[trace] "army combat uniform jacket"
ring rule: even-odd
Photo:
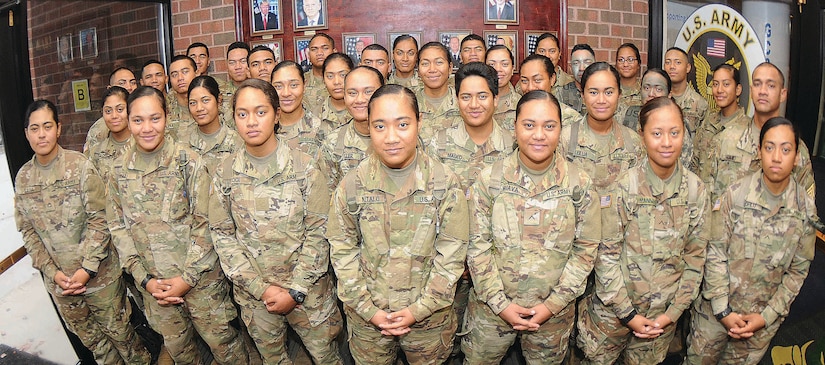
[[[420,136],[422,140],[427,140],[433,136],[437,130],[447,128],[453,123],[454,118],[460,118],[455,86],[448,86],[448,90],[442,99],[440,105],[432,105],[429,103],[423,85],[413,90],[418,101],[421,115],[421,122]]]
[[[186,136],[182,136],[182,139],[187,142],[190,148],[200,155],[206,168],[210,173],[214,172],[218,164],[224,158],[238,150],[243,148],[244,142],[240,136],[233,130],[223,125],[220,128],[213,136],[206,136],[196,127]]]
[[[503,95],[501,88],[498,93],[499,98],[495,113],[494,114],[494,119],[506,130],[514,130],[516,107],[522,95],[516,92],[514,87],[508,82],[507,87],[510,91],[505,95]]]
[[[177,93],[175,91],[171,91],[166,95],[167,113],[167,122],[165,132],[167,136],[170,136],[177,140],[184,140],[186,135],[190,133],[194,133],[197,125],[188,108],[188,104],[181,105],[176,97]]]
[[[417,71],[414,71],[412,77],[405,79],[398,77],[395,71],[391,72],[386,81],[387,84],[395,84],[403,86],[408,88],[414,90],[419,87],[422,83],[420,76]]]
[[[694,165],[698,167],[698,174],[703,181],[710,186],[713,182],[712,172],[707,169],[713,164],[709,159],[713,154],[713,138],[728,127],[740,125],[744,127],[746,124],[751,123],[750,117],[748,117],[743,108],[739,107],[734,114],[728,117],[722,116],[721,112],[711,114],[707,117],[702,125],[698,127],[694,141],[694,156],[693,154]]]
[[[380,310],[392,312],[408,308],[417,321],[421,321],[436,312],[452,305],[457,281],[464,271],[468,236],[468,218],[467,201],[461,190],[457,177],[438,161],[419,151],[414,162],[414,170],[401,187],[397,187],[388,175],[377,155],[373,154],[343,179],[332,198],[327,233],[331,248],[331,258],[338,280],[338,294],[344,304],[367,322]]]
[[[692,86],[688,85],[684,93],[680,96],[673,96],[673,98],[682,110],[683,116],[686,122],[686,126],[691,135],[694,136],[699,126],[703,124],[709,112],[709,106],[706,100],[698,93],[694,90]]]
[[[113,167],[116,160],[120,158],[127,149],[134,143],[131,136],[126,140],[122,142],[117,142],[108,132],[105,139],[93,145],[87,150],[84,153],[96,167],[104,186],[107,184],[110,175]]]
[[[355,121],[351,120],[349,123],[331,132],[324,141],[319,154],[319,167],[328,178],[328,184],[330,191],[334,191],[340,182],[349,171],[355,168],[368,156],[371,151],[371,143],[368,135],[361,135],[355,128]]]
[[[316,117],[308,110],[304,107],[304,116],[295,124],[290,126],[280,125],[278,132],[283,138],[285,143],[292,149],[298,149],[312,156],[316,156],[321,145],[326,135],[332,131],[331,124],[323,122],[320,118]]]

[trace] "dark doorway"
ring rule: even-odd
[[[825,16],[825,0],[812,0],[800,8],[794,5],[791,33],[791,63],[789,79],[790,83],[786,115],[791,120],[800,128],[800,136],[808,146],[812,155],[823,156],[825,149],[825,140],[822,136],[824,132],[818,128],[822,122],[823,74],[823,47],[825,27],[823,20]],[[818,146],[814,143],[819,140]],[[820,135],[817,139],[817,131]]]
[[[21,166],[30,159],[33,153],[24,135],[23,120],[26,107],[33,101],[31,78],[28,53],[28,44],[25,2],[17,1],[2,1],[0,5],[0,42],[3,46],[0,50],[0,80],[0,124],[2,131],[2,139],[13,181]]]

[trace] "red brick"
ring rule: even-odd
[[[611,7],[611,0],[587,0],[587,4],[588,8],[595,9],[610,9]]]
[[[198,9],[200,9],[200,2],[197,0],[173,0],[173,3],[177,2],[178,4],[179,2],[179,12],[183,12],[190,11]]]
[[[208,9],[200,9],[189,13],[190,22],[212,22],[212,12]]]
[[[595,22],[599,20],[598,17],[598,10],[578,9],[576,13],[576,20],[583,21],[591,22]]]
[[[190,37],[201,34],[200,33],[200,28],[201,28],[199,24],[186,24],[188,25],[183,25],[178,28],[179,33],[179,37]]]

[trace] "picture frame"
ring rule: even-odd
[[[293,0],[293,10],[294,30],[297,31],[303,30],[326,29],[328,28],[328,23],[327,0]]]
[[[504,24],[519,25],[519,9],[518,0],[482,0],[484,4],[485,13],[484,24]]]
[[[343,53],[347,54],[356,66],[360,63],[361,53],[365,47],[376,42],[376,33],[343,33],[342,36]]]
[[[515,61],[514,64],[514,72],[518,72],[519,57],[518,56],[518,31],[489,31],[485,30],[483,33],[483,37],[485,40],[486,45],[488,49],[493,46],[499,44],[503,45],[510,49]]]
[[[253,48],[259,45],[263,45],[271,49],[275,55],[275,62],[279,63],[284,60],[283,55],[283,39],[279,38],[277,39],[272,39],[257,41],[250,42],[250,47]]]
[[[82,59],[87,59],[96,58],[98,55],[98,45],[97,32],[95,26],[90,28],[80,30],[78,34],[79,39],[80,57]]]
[[[56,47],[58,62],[62,64],[69,63],[73,61],[73,55],[72,38],[73,38],[71,33],[68,33],[61,36],[57,37],[57,47]]]
[[[309,59],[309,44],[312,36],[296,36],[292,39],[294,40],[295,58],[295,62],[299,64],[305,72],[310,70],[312,66]]]
[[[528,57],[534,53],[537,47],[537,41],[540,36],[545,33],[550,33],[555,35],[558,37],[558,31],[540,30],[524,30],[524,58]]]
[[[282,24],[283,20],[281,2],[280,0],[251,0],[249,5],[250,28],[252,36],[260,36],[270,34],[276,34],[283,33],[283,28]],[[263,14],[266,13],[266,18]]]
[[[392,54],[392,49],[395,39],[402,35],[409,35],[413,37],[417,42],[419,47],[422,45],[421,40],[422,32],[418,31],[413,31],[407,32],[401,31],[403,32],[388,32],[388,42],[386,46],[387,50]]]
[[[438,32],[438,40],[447,47],[451,54],[452,60],[452,69],[454,73],[461,66],[460,59],[460,43],[463,38],[472,33],[472,30],[447,30]]]

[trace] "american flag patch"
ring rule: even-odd
[[[726,43],[724,39],[709,39],[707,47],[707,55],[710,57],[725,58],[726,56],[725,51]]]

